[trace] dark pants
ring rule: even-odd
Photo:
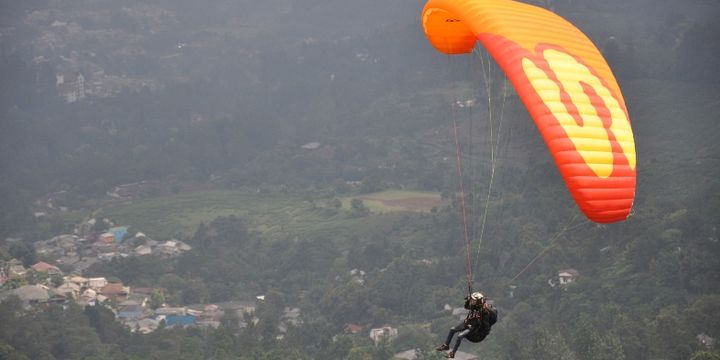
[[[455,334],[457,334],[457,338],[452,350],[452,351],[456,353],[462,341],[469,332],[470,334],[470,328],[464,321],[459,324],[451,328],[445,343],[449,346],[452,339]]]

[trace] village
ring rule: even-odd
[[[12,259],[0,264],[0,302],[11,296],[17,296],[25,308],[48,306],[54,304],[65,306],[72,303],[82,306],[104,306],[113,312],[117,321],[123,324],[129,331],[147,335],[160,327],[185,327],[218,328],[226,314],[232,313],[240,328],[247,327],[247,320],[256,325],[260,321],[255,315],[256,309],[266,298],[262,294],[250,299],[204,304],[169,305],[164,302],[166,289],[130,286],[113,277],[91,276],[88,272],[92,265],[117,259],[138,256],[155,256],[160,259],[177,257],[192,250],[192,246],[178,239],[154,240],[142,232],[129,233],[129,226],[118,226],[109,219],[88,218],[76,227],[73,234],[62,234],[33,244],[37,257],[47,261],[40,261],[26,268],[20,260]],[[344,333],[351,336],[369,336],[375,345],[391,341],[398,336],[398,327],[389,325],[369,329],[362,325],[349,323],[342,328]],[[278,327],[278,339],[282,339],[290,326],[301,326],[301,310],[296,307],[284,307]],[[564,289],[581,275],[576,269],[561,269],[547,282],[550,287]],[[138,183],[116,188],[107,194],[113,199],[130,199],[137,196],[138,189],[143,189],[147,184]],[[453,307],[446,303],[443,310],[454,318],[463,319],[467,311],[461,307]],[[364,284],[365,271],[353,268],[350,272],[351,281]],[[416,359],[416,350],[411,349],[394,355],[398,359]],[[477,356],[458,351],[456,359],[475,360]],[[51,201],[39,200],[47,211],[58,211]],[[513,297],[514,288],[510,288],[508,296]],[[8,243],[22,239],[6,239]]]
[[[58,235],[46,240],[34,242],[33,247],[38,258],[45,259],[27,267],[18,258],[0,263],[0,302],[15,295],[26,309],[47,307],[52,305],[67,306],[72,303],[82,306],[102,306],[111,310],[117,320],[133,333],[148,334],[162,327],[185,327],[218,328],[226,314],[231,313],[240,328],[246,327],[248,321],[257,324],[260,320],[255,315],[256,309],[265,299],[265,295],[259,295],[252,299],[229,301],[207,304],[168,305],[165,301],[166,289],[130,286],[116,278],[88,275],[88,269],[95,264],[132,256],[155,256],[162,259],[176,257],[192,250],[191,246],[177,239],[158,241],[141,232],[130,234],[128,226],[116,226],[110,219],[88,218],[77,226],[73,234]],[[343,328],[344,334],[351,336],[369,337],[376,346],[394,340],[398,335],[398,327],[388,325],[369,329],[363,325],[348,323]],[[301,310],[296,307],[284,307],[278,326],[278,339],[282,339],[290,326],[301,326]],[[354,268],[350,273],[352,281],[363,284],[365,272]],[[465,314],[464,309],[447,306],[443,309],[455,317],[462,318]],[[417,355],[412,349],[394,355],[400,359],[414,359]],[[121,188],[116,188],[110,197],[132,198]],[[469,360],[478,359],[474,355],[459,352],[456,358]],[[58,210],[42,201],[48,211]],[[19,239],[5,239],[10,242],[23,240]]]
[[[263,301],[265,297],[259,296],[251,301],[231,301],[214,304],[199,304],[180,306],[168,306],[164,301],[165,289],[134,287],[124,284],[117,279],[102,277],[86,277],[81,275],[92,265],[99,262],[106,262],[118,257],[154,255],[160,257],[175,257],[193,248],[179,240],[156,241],[139,232],[133,235],[127,233],[128,228],[123,226],[110,227],[107,231],[94,235],[90,231],[96,221],[92,219],[80,227],[80,235],[60,235],[34,244],[36,254],[43,259],[54,259],[55,265],[40,261],[26,268],[20,260],[12,259],[0,264],[0,301],[12,296],[17,296],[26,308],[46,306],[50,304],[66,305],[72,302],[82,306],[105,306],[115,314],[117,320],[123,324],[131,331],[146,334],[155,330],[162,324],[166,326],[192,326],[217,328],[226,312],[235,312],[242,328],[246,313],[250,316],[252,322],[259,321],[253,315],[258,302]],[[298,325],[300,311],[296,308],[285,308],[282,325],[286,330],[288,324]],[[66,274],[60,267],[67,270]]]
[[[161,327],[185,327],[218,328],[226,313],[233,313],[241,328],[247,326],[246,320],[256,324],[260,321],[255,315],[256,307],[266,299],[262,294],[252,300],[242,301],[230,301],[211,304],[193,304],[181,306],[170,306],[160,303],[164,289],[132,287],[119,282],[112,282],[104,277],[85,277],[78,275],[65,275],[58,267],[45,262],[39,262],[26,269],[18,259],[13,259],[1,265],[0,276],[0,302],[12,296],[16,296],[25,308],[44,307],[52,304],[66,306],[71,302],[81,306],[103,306],[111,310],[118,321],[131,331],[141,334],[148,334]],[[367,330],[363,325],[349,323],[345,325],[343,331],[345,335],[358,336],[368,334],[375,346],[394,340],[398,335],[398,328],[388,325]],[[284,307],[278,327],[278,340],[282,339],[290,326],[301,326],[301,310],[295,307]],[[416,359],[417,350],[411,349],[393,355],[398,359]],[[452,308],[446,305],[444,309],[460,319],[465,316],[465,310],[461,308]],[[477,356],[460,351],[456,355],[456,359],[477,360]]]
[[[192,246],[178,239],[155,240],[144,233],[116,223],[110,219],[89,216],[76,225],[72,234],[63,234],[33,243],[33,248],[38,259],[44,259],[26,268],[20,260],[14,259],[0,264],[0,302],[11,296],[17,296],[25,308],[44,307],[53,304],[64,306],[73,303],[82,306],[104,306],[112,311],[116,319],[130,331],[142,334],[149,334],[161,327],[185,327],[218,328],[227,314],[231,314],[241,329],[250,323],[257,324],[260,320],[254,313],[266,298],[262,294],[245,299],[203,304],[167,304],[165,299],[168,294],[166,289],[132,286],[112,277],[94,276],[92,266],[121,258],[151,256],[161,259],[175,258],[193,250]],[[369,338],[377,346],[391,341],[398,337],[400,324],[370,327],[359,324],[350,323],[343,325],[343,333],[357,338]],[[140,198],[149,190],[162,191],[163,185],[153,182],[141,182],[117,186],[107,193],[108,201],[129,201]],[[44,217],[51,213],[68,212],[63,207],[63,192],[47,195],[37,200],[35,217]],[[302,325],[300,307],[284,307],[278,326],[278,339],[282,339],[290,327]],[[575,268],[557,270],[557,275],[547,280],[547,286],[562,290],[576,281],[580,274]],[[463,320],[468,310],[446,304],[442,310],[457,320]],[[365,282],[365,271],[353,268],[349,273],[351,281],[361,285]],[[398,359],[414,359],[418,356],[416,350],[410,349],[393,355]],[[464,352],[457,352],[456,359],[475,360],[477,356]],[[515,288],[510,286],[508,296],[514,297]],[[20,239],[5,239],[8,243],[24,241]],[[433,260],[425,259],[421,263],[431,264]],[[343,277],[337,275],[336,280],[340,281]]]
[[[164,289],[133,287],[101,277],[85,277],[75,274],[65,275],[58,267],[42,261],[27,268],[17,258],[0,265],[0,302],[11,296],[17,296],[25,308],[47,306],[51,304],[66,305],[73,302],[81,306],[105,306],[115,314],[117,320],[133,332],[148,334],[161,327],[185,327],[218,328],[226,313],[233,313],[241,328],[247,326],[248,319],[256,325],[259,320],[255,315],[256,307],[265,300],[265,295],[257,295],[255,299],[243,301],[231,301],[209,304],[192,304],[181,306],[169,306],[162,302]],[[398,328],[388,325],[367,330],[363,325],[348,323],[343,328],[344,334],[361,336],[366,332],[375,345],[390,341],[398,336]],[[278,327],[278,339],[282,339],[290,326],[302,325],[300,308],[284,307]],[[179,241],[174,244],[143,244],[136,248],[158,251],[165,256],[175,256],[188,246]],[[61,236],[40,244],[39,249],[48,249],[51,255],[60,248],[71,250],[76,249],[70,246],[72,236]],[[579,274],[575,269],[565,269],[558,272],[558,283],[549,282],[553,287],[570,285]],[[109,241],[124,230],[112,228],[113,232],[103,233],[100,238],[101,247],[114,244]],[[460,307],[454,308],[446,304],[443,310],[462,320],[468,311]],[[417,350],[411,349],[394,355],[398,359],[416,359]],[[456,355],[456,359],[477,360],[477,356],[460,351]],[[354,281],[361,282],[364,274],[355,269],[351,274]],[[98,257],[106,253],[97,252]]]
[[[55,86],[59,96],[67,103],[74,103],[90,97],[103,98],[115,96],[124,91],[139,91],[143,89],[162,89],[162,84],[156,79],[125,74],[109,73],[99,64],[97,53],[101,50],[101,46],[111,40],[125,44],[113,49],[116,59],[133,59],[144,55],[144,51],[131,43],[134,36],[110,28],[94,29],[88,28],[93,19],[107,15],[86,9],[82,11],[53,11],[45,9],[32,11],[24,18],[23,23],[39,32],[39,36],[31,40],[36,56],[32,61],[40,67],[53,64],[55,75]],[[146,26],[158,29],[172,22],[172,15],[158,8],[148,6],[143,8],[125,10],[128,16],[143,22]],[[85,50],[78,49],[76,45],[94,41],[99,46],[94,48]]]

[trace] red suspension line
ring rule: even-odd
[[[470,256],[470,243],[468,229],[467,212],[466,210],[464,185],[461,161],[461,155],[458,132],[457,123],[454,114],[454,108],[456,104],[453,104],[453,131],[456,150],[457,175],[459,180],[459,184],[461,208],[465,246],[466,262],[466,269],[468,286],[469,290],[472,286],[472,266]]]

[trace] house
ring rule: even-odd
[[[172,256],[178,255],[180,253],[180,249],[177,246],[177,242],[173,240],[169,240],[165,242],[160,244],[156,247],[156,250],[163,255]]]
[[[283,313],[282,320],[287,323],[295,326],[299,325],[301,323],[300,316],[301,312],[299,308],[295,308],[285,307]]]
[[[150,288],[134,287],[130,290],[132,294],[143,295],[141,296],[149,297],[153,295],[155,291],[157,291],[161,293],[164,293],[165,289],[164,288],[160,288],[154,289],[156,288]]]
[[[254,314],[256,309],[257,303],[250,301],[229,301],[231,302],[216,303],[220,308],[226,310],[235,310],[239,314]]]
[[[152,249],[150,246],[146,245],[140,245],[134,249],[134,252],[138,255],[148,255],[152,254]]]
[[[184,307],[160,307],[162,308],[157,308],[155,311],[155,315],[158,316],[163,316],[182,315],[186,315],[188,310]]]
[[[79,305],[84,306],[95,306],[98,302],[97,298],[98,296],[96,291],[91,289],[87,289],[81,293],[80,297],[77,301]]]
[[[142,318],[145,314],[145,310],[140,304],[137,303],[118,307],[117,317],[121,319],[137,319]]]
[[[127,297],[130,292],[130,288],[125,286],[121,283],[109,283],[103,287],[99,291],[99,293],[107,297],[116,301],[126,301]]]
[[[147,319],[142,319],[136,322],[135,327],[132,328],[132,331],[136,331],[141,333],[143,334],[147,334],[155,330],[159,325],[159,321],[154,319],[146,318]]]
[[[85,90],[85,78],[80,72],[72,72],[71,73],[61,74],[56,76],[56,86],[60,96],[64,98],[67,103],[72,103],[85,98],[86,95]]]
[[[97,290],[102,288],[108,284],[106,278],[102,277],[99,277],[95,278],[89,278],[88,281],[88,287],[92,288]]]
[[[184,327],[189,326],[196,326],[196,316],[192,315],[165,315],[165,322],[167,326],[180,326]]]
[[[364,279],[365,271],[356,269],[352,269],[350,272],[351,277],[351,281],[352,281],[359,284],[364,284]]]
[[[62,273],[59,268],[50,264],[41,261],[31,266],[32,269],[38,272],[47,273],[51,275],[62,274]]]
[[[401,359],[414,360],[417,356],[416,349],[411,349],[394,355],[393,359]],[[467,353],[461,351],[455,352],[455,359],[462,360],[480,360],[477,356]]]
[[[164,242],[157,245],[155,249],[160,254],[168,256],[175,256],[179,255],[183,252],[191,250],[192,248],[191,246],[181,241],[172,239],[174,240],[169,240]]]
[[[56,293],[65,295],[67,297],[75,299],[79,299],[81,287],[75,283],[71,282],[66,282],[61,285],[55,289]]]
[[[574,283],[580,275],[578,271],[572,268],[567,269],[559,270],[556,279],[555,277],[548,279],[547,283],[552,287],[560,286],[561,289],[570,284]]]
[[[48,288],[40,285],[25,285],[11,291],[10,294],[18,296],[23,303],[24,306],[27,306],[44,303],[47,303],[50,298],[50,296],[48,292]]]
[[[27,271],[20,260],[12,259],[7,264],[8,269],[6,275],[10,278],[21,277],[25,276],[25,275]]]
[[[713,349],[716,342],[716,339],[711,337],[704,333],[703,333],[696,335],[696,338],[698,342],[702,347],[706,349],[711,350]]]
[[[115,242],[115,238],[113,233],[107,232],[105,233],[100,234],[99,238],[99,242],[105,244],[112,244]]]
[[[78,239],[78,237],[74,235],[60,235],[55,237],[50,241],[54,242],[56,247],[62,248],[65,252],[72,251],[76,246],[76,242]]]
[[[320,148],[321,144],[320,142],[311,142],[301,146],[302,149],[309,150],[315,150]]]
[[[131,332],[138,332],[142,334],[148,334],[152,332],[158,328],[160,321],[155,319],[149,318],[144,318],[140,319],[136,318],[132,319],[128,317],[127,319],[123,319],[122,323],[129,328]]]
[[[188,251],[192,249],[193,248],[189,245],[181,241],[177,241],[177,247],[182,251]]]
[[[121,243],[128,232],[128,228],[123,226],[118,226],[120,227],[116,227],[110,228],[107,232],[107,233],[111,233],[113,236],[114,241],[117,243]]]
[[[80,288],[89,286],[88,285],[88,279],[80,276],[74,275],[70,276],[66,276],[64,279],[65,283],[72,283],[78,285]]]
[[[345,324],[344,328],[344,332],[347,334],[356,334],[362,331],[363,329],[363,327],[361,325],[349,323],[350,324]]]
[[[576,269],[570,268],[569,269],[559,270],[558,275],[559,285],[565,285],[573,283],[577,278],[580,274],[579,273]]]
[[[398,333],[398,329],[388,326],[383,326],[385,327],[371,329],[369,335],[376,345],[383,341],[389,341],[397,337]]]
[[[52,289],[48,289],[48,303],[62,304],[66,302],[68,298],[67,294],[59,293]]]

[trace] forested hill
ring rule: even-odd
[[[0,358],[19,359],[278,359],[389,359],[393,354],[413,348],[426,360],[455,319],[443,306],[462,306],[465,272],[451,121],[459,122],[476,283],[500,309],[500,320],[486,341],[462,349],[486,359],[720,359],[717,347],[703,345],[698,339],[720,339],[720,149],[717,116],[720,112],[720,5],[713,0],[668,1],[535,0],[578,25],[600,47],[618,79],[631,117],[638,157],[637,195],[632,216],[622,224],[598,225],[585,221],[565,188],[534,124],[499,70],[491,65],[489,79],[483,76],[486,54],[452,58],[437,53],[427,42],[418,19],[423,3],[412,0],[335,1],[295,0],[201,2],[188,0],[0,1],[0,236],[0,262],[48,260],[31,245],[74,230],[83,217],[106,217],[154,237],[178,237],[193,249],[177,257],[144,256],[121,258],[92,266],[85,275],[115,278],[132,287],[163,289],[161,302],[174,306],[219,303],[266,294],[268,301],[258,306],[255,322],[229,314],[215,329],[161,328],[146,336],[131,332],[113,320],[115,315],[104,307],[50,306],[27,311],[14,299],[0,303]],[[382,213],[356,199],[389,188],[442,194],[442,205],[427,212]],[[108,196],[118,185],[144,182],[155,185],[122,203]],[[368,329],[388,324],[400,329],[392,342],[372,344],[367,336]],[[490,179],[491,155],[498,159],[481,243],[480,226]],[[301,322],[278,331],[285,307],[302,310]],[[574,269],[580,274],[570,286],[556,285],[558,270]],[[84,76],[84,97],[80,98],[59,80],[69,83]],[[452,102],[475,100],[473,107],[452,110]],[[347,324],[364,328],[360,334],[344,334]]]
[[[426,42],[417,20],[422,3],[336,3],[273,1],[251,6],[241,2],[220,2],[211,7],[188,2],[85,2],[70,4],[42,0],[21,3],[4,2],[2,53],[3,88],[0,111],[3,115],[1,185],[6,207],[3,233],[28,221],[21,212],[33,199],[60,190],[69,191],[69,207],[77,207],[84,199],[105,193],[115,185],[143,180],[207,181],[213,175],[231,178],[238,184],[331,182],[336,179],[360,180],[381,162],[409,163],[388,155],[418,144],[435,131],[447,132],[448,105],[457,86],[451,79],[467,78],[468,97],[482,98],[478,66],[467,65],[471,57],[451,60],[436,53]],[[689,5],[670,2],[627,5],[619,1],[594,4],[553,1],[546,4],[580,25],[605,53],[624,87],[632,121],[636,124],[641,165],[668,149],[701,151],[700,156],[715,157],[711,149],[700,148],[703,139],[666,136],[683,130],[712,139],[713,131],[703,131],[715,103],[717,71],[716,5],[698,0]],[[302,170],[306,165],[293,164],[286,155],[312,140],[342,148],[335,158],[362,158],[352,168],[366,168],[362,173],[344,168]],[[68,104],[58,95],[57,75],[80,72],[86,79],[87,99]],[[692,146],[665,146],[664,141],[690,141]],[[671,106],[678,114],[657,111],[659,106]],[[512,155],[535,151],[518,148]],[[642,142],[644,136],[664,135]],[[396,171],[389,176],[409,177]]]

